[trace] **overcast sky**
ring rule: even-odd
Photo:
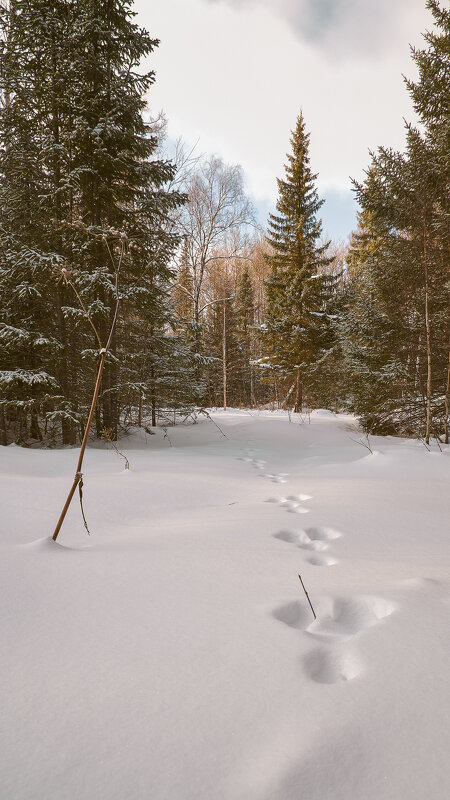
[[[168,118],[168,135],[175,140],[180,135],[191,145],[198,141],[197,151],[220,154],[227,162],[243,165],[247,188],[257,206],[261,223],[265,225],[268,211],[272,210],[277,198],[276,176],[281,178],[290,135],[301,107],[311,136],[310,151],[312,169],[319,174],[317,184],[320,195],[327,200],[321,212],[327,234],[345,239],[354,226],[356,209],[349,177],[360,179],[369,162],[368,150],[385,144],[402,150],[404,143],[403,119],[415,120],[402,75],[416,76],[408,45],[422,46],[422,33],[431,26],[431,14],[425,10],[425,0],[160,0],[156,2],[136,0],[137,21],[162,42],[149,61],[158,74],[149,96],[152,113],[163,109]]]

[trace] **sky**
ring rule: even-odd
[[[381,145],[404,149],[404,120],[416,121],[402,74],[414,79],[417,70],[410,54],[410,45],[422,47],[422,33],[433,24],[424,0],[161,0],[157,2],[135,0],[136,21],[161,41],[148,63],[156,72],[156,81],[148,97],[153,116],[163,109],[168,121],[168,137],[174,140],[181,135],[189,147],[195,145],[197,153],[217,153],[227,162],[242,165],[247,189],[256,206],[262,226],[277,200],[276,177],[282,177],[291,133],[301,108],[310,137],[310,159],[320,197],[326,200],[321,212],[325,232],[334,239],[346,240],[356,223],[356,207],[350,178],[362,179],[369,162],[369,152]]]

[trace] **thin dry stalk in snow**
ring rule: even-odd
[[[302,578],[300,574],[298,574],[298,576],[306,596],[311,609],[314,617],[315,620],[316,618],[316,614],[313,607],[310,599],[303,582]]]
[[[128,470],[130,469],[130,463],[127,457],[124,453],[119,450],[112,437],[112,428],[104,428],[101,432],[102,438],[106,440],[113,448],[117,454],[125,460],[125,469]]]
[[[357,440],[351,437],[350,438],[352,441],[361,445],[364,447],[373,455],[373,451],[370,444],[369,436],[367,433],[366,436]]]
[[[99,345],[99,353],[100,357],[90,410],[82,441],[74,479],[68,495],[59,518],[52,538],[55,542],[58,535],[77,487],[80,492],[80,499],[85,527],[87,526],[82,505],[82,495],[81,488],[83,484],[82,466],[88,438],[94,415],[99,393],[103,371],[107,354],[111,344],[117,321],[120,301],[119,290],[119,274],[125,250],[125,243],[122,238],[120,256],[116,265],[109,247],[108,248],[114,268],[115,276],[115,295],[116,301],[115,310],[106,346],[103,346],[98,332],[78,292],[71,279],[69,271],[64,268],[61,269],[61,274],[66,283],[71,286],[90,324],[93,329]]]

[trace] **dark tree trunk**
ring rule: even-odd
[[[4,410],[1,407],[0,412],[0,445],[4,446],[8,445],[7,444],[6,419]]]
[[[40,441],[42,441],[42,433],[39,426],[37,413],[32,411],[31,415],[30,426],[30,434],[33,439]]]
[[[298,367],[296,377],[296,390],[295,401],[294,412],[298,413],[301,412],[303,404],[303,390],[301,378],[301,371]]]

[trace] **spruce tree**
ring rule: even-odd
[[[71,442],[64,435],[67,416],[72,424],[79,421],[67,395],[68,384],[64,363],[67,357],[65,335],[61,325],[59,290],[55,291],[51,270],[57,230],[60,236],[61,198],[57,192],[57,176],[64,155],[58,137],[61,113],[61,76],[57,79],[61,51],[67,32],[67,3],[14,2],[0,8],[1,39],[0,44],[0,87],[3,97],[0,120],[0,294],[2,301],[0,335],[5,347],[0,378],[5,425],[17,441],[43,438],[38,419],[44,417],[46,427],[57,407],[62,419],[64,441]]]
[[[372,326],[371,337],[379,365],[378,375],[383,378],[384,391],[377,393],[378,409],[363,400],[363,414],[374,419],[382,417],[398,430],[423,435],[427,443],[442,430],[448,439],[448,404],[450,385],[449,334],[448,311],[450,300],[448,253],[450,231],[448,210],[450,121],[449,112],[450,60],[450,13],[433,0],[428,5],[438,26],[436,33],[426,33],[427,49],[412,52],[419,69],[419,81],[407,83],[423,125],[421,131],[407,124],[406,152],[400,153],[382,147],[374,154],[364,183],[357,186],[357,194],[363,209],[370,217],[377,234],[370,256],[362,265],[372,291],[371,299],[379,314],[380,327]],[[386,319],[392,334],[391,349],[386,353]]]
[[[289,390],[286,399],[295,391],[295,410],[301,410],[304,397],[304,391],[308,386],[308,370],[319,359],[329,335],[327,316],[327,303],[330,285],[334,282],[323,272],[330,260],[326,256],[327,244],[320,244],[321,222],[317,215],[324,201],[319,199],[315,185],[317,177],[311,170],[309,160],[309,135],[306,131],[303,115],[301,112],[291,138],[291,152],[287,156],[284,179],[277,179],[278,189],[277,214],[270,214],[268,240],[272,252],[267,258],[272,271],[267,285],[267,315],[264,339],[268,354],[268,363]]]
[[[442,6],[438,0],[427,0],[427,8],[431,11],[436,26],[435,30],[427,31],[424,36],[427,47],[423,49],[413,49],[412,54],[419,71],[418,81],[406,81],[411,94],[415,109],[428,133],[428,144],[431,158],[438,167],[438,179],[436,187],[435,230],[441,242],[441,265],[444,294],[447,283],[447,301],[450,295],[450,268],[448,262],[448,255],[450,244],[450,216],[448,211],[450,175],[450,10]],[[438,325],[447,341],[447,366],[444,372],[444,434],[445,442],[449,443],[450,371],[450,330],[447,305],[442,322]]]
[[[161,354],[171,311],[167,303],[172,275],[169,265],[178,240],[167,220],[183,198],[178,192],[168,192],[164,186],[174,175],[174,166],[157,158],[157,137],[145,119],[145,94],[154,82],[154,72],[139,72],[139,61],[152,53],[158,42],[134,22],[129,3],[124,0],[80,0],[75,4],[57,0],[28,0],[2,9],[1,86],[5,100],[0,119],[0,182],[1,210],[0,249],[4,323],[25,331],[37,345],[22,347],[15,360],[10,337],[7,367],[15,361],[21,371],[16,375],[31,406],[45,424],[61,422],[63,442],[70,443],[85,414],[99,350],[74,293],[61,279],[61,268],[67,269],[86,310],[104,339],[114,312],[114,265],[125,241],[120,277],[121,315],[107,361],[96,419],[98,434],[105,426],[115,435],[122,405],[130,402],[131,394],[143,398],[138,388],[144,377],[151,395],[160,375],[142,375],[142,351],[155,351],[151,363],[162,367]],[[10,394],[4,393],[3,404],[12,418],[19,413]],[[24,285],[20,301],[14,304],[14,286]],[[13,369],[6,369],[3,384],[11,387]],[[35,299],[24,308],[23,297],[31,290]]]

